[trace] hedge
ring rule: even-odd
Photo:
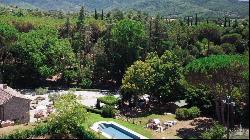
[[[200,116],[200,112],[201,112],[199,108],[197,107],[192,107],[188,109],[186,108],[181,108],[177,109],[175,115],[176,113],[176,118],[182,120],[193,119]]]
[[[117,111],[114,107],[109,105],[105,105],[102,109],[102,116],[105,117],[112,118],[116,116],[114,115],[118,112]]]
[[[89,112],[90,112],[102,115],[102,110],[95,109],[90,107],[86,106],[83,105],[84,108]]]
[[[98,100],[102,103],[106,104],[107,105],[112,105],[110,106],[117,105],[119,100],[119,99],[111,95],[107,96],[106,96],[98,98]]]

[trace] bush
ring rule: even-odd
[[[102,115],[102,110],[95,109],[87,106],[82,106],[89,112],[90,112]]]
[[[235,54],[236,53],[236,49],[235,45],[228,43],[224,43],[220,46],[224,49],[222,50],[227,54]]]
[[[47,124],[41,124],[39,125],[33,129],[29,130],[20,131],[16,131],[15,133],[5,136],[0,137],[0,139],[25,139],[37,136],[39,136],[47,134],[51,131],[49,125]]]
[[[116,116],[114,115],[118,112],[117,111],[114,107],[109,105],[105,105],[102,109],[102,116],[105,117],[112,118]]]
[[[176,118],[179,119],[188,119],[189,117],[189,113],[187,108],[179,108],[181,109],[177,109],[176,112]]]
[[[234,44],[238,42],[242,39],[242,36],[240,34],[234,33],[232,34],[227,34],[221,37],[221,42],[223,43],[227,43]]]
[[[107,105],[114,106],[112,105],[117,105],[119,100],[115,97],[110,95],[111,96],[106,96],[98,98],[99,101]]]
[[[47,93],[48,92],[48,88],[40,88],[42,87],[35,89],[36,94],[39,95],[43,95]]]
[[[49,94],[48,96],[49,100],[54,102],[55,101],[60,97],[60,94],[56,93],[52,94]]]
[[[224,51],[222,47],[217,45],[213,46],[211,46],[209,50],[210,55],[211,54],[218,55],[224,54]]]
[[[214,109],[215,107],[213,99],[213,94],[211,94],[209,90],[204,87],[191,87],[191,86],[187,88],[187,91],[185,96],[188,107],[197,106],[199,106],[199,108],[201,111],[203,115],[207,116],[214,115],[211,113],[215,112]]]
[[[202,132],[202,139],[222,139],[225,134],[225,128],[221,125],[220,125],[217,123],[215,123],[214,126],[207,131],[206,130],[203,134]]]
[[[180,108],[176,110],[176,118],[182,120],[192,119],[200,116],[200,109],[196,107],[192,107],[188,109],[186,108]]]
[[[199,108],[197,107],[192,107],[189,109],[188,110],[190,117],[191,118],[195,118],[199,117],[201,112]]]

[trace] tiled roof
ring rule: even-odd
[[[3,87],[3,84],[0,84],[0,105],[1,105],[7,102],[14,97],[26,99],[28,100],[25,96],[13,89],[9,87],[8,86],[5,90]]]

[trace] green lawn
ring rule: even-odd
[[[157,115],[153,114],[146,117],[135,118],[134,120],[135,124],[133,124],[133,119],[130,119],[129,122],[117,119],[109,118],[103,118],[101,115],[92,113],[89,112],[89,115],[86,122],[87,122],[85,127],[87,127],[89,129],[95,122],[102,121],[113,121],[122,125],[136,132],[149,138],[154,138],[153,134],[157,132],[155,132],[151,130],[144,128],[146,125],[149,119],[160,119],[161,121],[162,122],[172,120],[176,120],[175,117],[175,115]],[[138,122],[141,121],[141,124]],[[102,136],[101,138],[103,138]]]
[[[113,121],[122,125],[132,130],[149,138],[152,138],[152,133],[151,135],[150,130],[145,129],[144,126],[145,125],[134,124],[120,120],[111,118],[104,118],[100,115],[99,114],[89,113],[86,123],[87,121],[86,126],[89,130],[90,128],[95,122],[102,121]]]

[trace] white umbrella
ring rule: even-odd
[[[157,125],[161,123],[159,119],[153,119],[153,122]]]
[[[40,105],[39,107],[38,105],[36,109],[39,110],[46,110],[48,108],[45,106]]]

